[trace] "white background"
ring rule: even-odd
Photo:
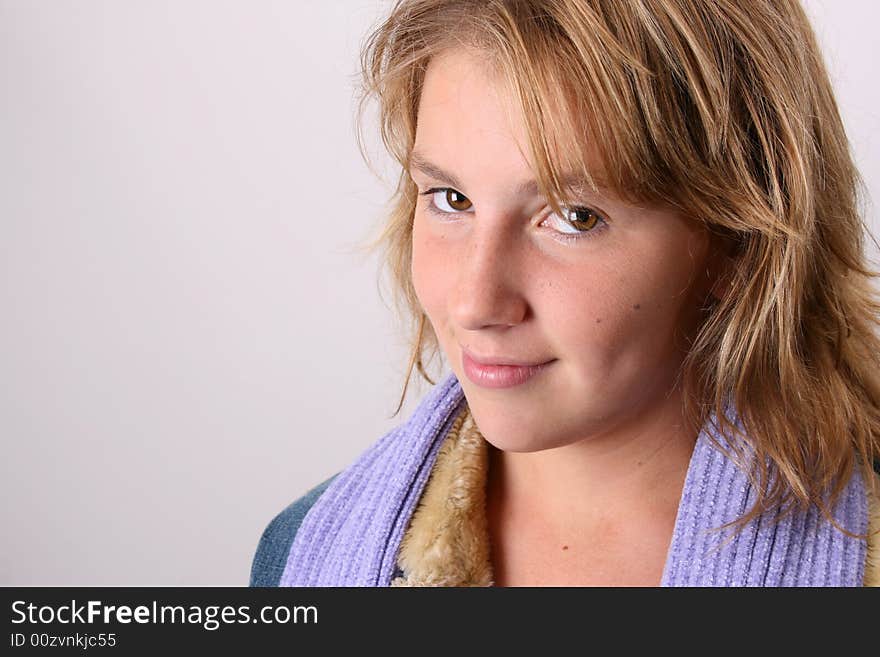
[[[415,387],[400,416],[393,418],[408,355],[374,260],[353,249],[376,231],[395,180],[375,138],[371,150],[384,181],[368,171],[354,137],[354,93],[361,41],[390,5],[387,1],[195,0],[0,0],[0,411],[2,522],[0,585],[244,585],[259,536],[270,519],[288,503],[341,468],[408,414],[425,388]],[[850,139],[870,193],[876,199],[880,182],[876,25],[880,17],[873,2],[813,0],[806,2],[823,45]],[[877,211],[868,207],[873,232],[878,233]]]

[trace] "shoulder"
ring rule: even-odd
[[[251,567],[250,587],[273,587],[278,585],[285,567],[289,551],[297,531],[310,508],[336,477],[338,473],[318,485],[290,504],[273,518],[262,533]]]

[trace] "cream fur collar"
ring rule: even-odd
[[[393,579],[390,586],[492,586],[492,580],[487,523],[485,485],[488,472],[488,444],[477,428],[469,409],[465,408],[453,424],[439,451],[418,507],[402,540],[397,562],[405,576]]]

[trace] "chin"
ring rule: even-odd
[[[469,405],[471,413],[478,428],[486,441],[494,447],[505,452],[530,453],[564,446],[571,441],[561,436],[549,436],[543,433],[541,423],[534,427],[531,423],[519,421],[511,418],[499,418],[493,413],[488,414],[480,412],[479,408]]]
[[[533,437],[522,436],[522,437],[506,435],[503,440],[490,440],[484,433],[484,438],[494,447],[499,450],[512,453],[533,453],[562,447],[568,444],[568,441],[560,441],[556,442],[545,440],[537,440]]]

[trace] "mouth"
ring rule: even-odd
[[[518,363],[510,359],[499,358],[494,359],[502,362],[487,362],[479,360],[466,350],[462,348],[462,364],[465,375],[477,386],[494,389],[515,387],[523,384],[544,372],[557,359],[553,359],[540,363]]]

